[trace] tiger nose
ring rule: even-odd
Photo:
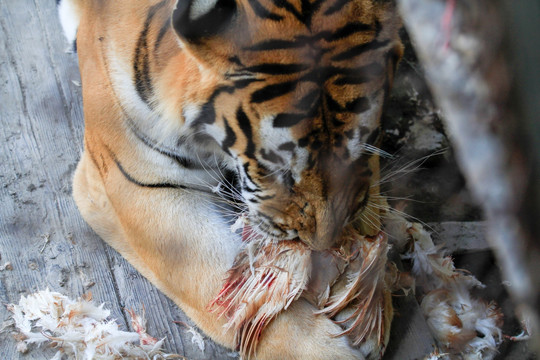
[[[304,209],[297,221],[298,230],[298,235],[301,241],[305,243],[310,248],[317,251],[325,251],[338,245],[341,233],[343,229],[343,221],[340,221],[338,216],[327,206],[320,208],[316,210],[311,206]]]
[[[299,233],[299,237],[301,241],[305,243],[310,249],[317,251],[324,251],[336,247],[338,243],[338,236],[336,236],[334,232],[326,231],[319,231],[314,234],[313,233],[305,234]]]

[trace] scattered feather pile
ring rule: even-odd
[[[226,328],[234,330],[239,351],[247,357],[254,352],[261,334],[271,320],[301,295],[307,284],[311,268],[311,251],[304,245],[297,241],[283,241],[276,243],[267,243],[259,238],[254,238],[237,257],[224,286],[209,308],[227,317]]]
[[[424,295],[421,303],[421,307],[430,329],[444,353],[440,354],[432,354],[431,358],[446,358],[446,353],[453,354],[460,354],[463,358],[471,360],[482,359],[492,359],[496,354],[498,346],[502,340],[502,313],[495,303],[488,303],[471,295],[471,290],[476,287],[485,287],[475,277],[459,269],[455,269],[452,258],[444,255],[440,247],[435,246],[430,235],[420,224],[408,222],[403,218],[395,214],[389,214],[387,230],[391,231],[399,246],[404,247],[404,242],[411,239],[410,246],[403,257],[412,260],[413,265],[412,270],[417,285],[422,288]]]
[[[16,327],[20,333],[17,337],[19,341],[17,349],[22,352],[26,352],[30,344],[42,345],[46,344],[58,350],[53,359],[58,360],[63,358],[78,359],[114,360],[119,359],[177,359],[183,357],[172,354],[165,354],[160,350],[163,342],[152,337],[146,333],[144,319],[131,312],[133,325],[136,332],[121,331],[117,323],[113,320],[108,320],[110,312],[101,305],[97,307],[91,303],[90,299],[81,299],[75,301],[59,293],[45,290],[21,298],[19,305],[11,304],[7,308],[12,312]]]

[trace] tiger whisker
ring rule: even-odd
[[[413,160],[405,164],[400,168],[394,171],[389,171],[385,176],[381,177],[378,181],[373,183],[370,187],[379,186],[385,184],[391,181],[395,181],[406,175],[411,173],[419,169],[429,158],[440,155],[444,154],[448,148],[444,148],[429,154],[418,159]],[[385,172],[385,168],[381,169],[381,173]]]

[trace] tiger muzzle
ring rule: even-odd
[[[301,208],[295,204],[290,204],[287,209],[287,213],[291,214],[288,220],[288,227],[297,230],[299,240],[306,244],[310,249],[318,251],[322,251],[339,246],[339,242],[346,218],[343,209],[340,211],[335,211],[331,203],[320,204],[315,204],[312,202],[305,202]]]

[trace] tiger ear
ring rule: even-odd
[[[235,0],[178,0],[177,4],[172,16],[172,24],[177,34],[183,39],[189,42],[195,43],[199,42],[203,39],[212,37],[225,30],[231,23],[237,11],[237,5]]]

